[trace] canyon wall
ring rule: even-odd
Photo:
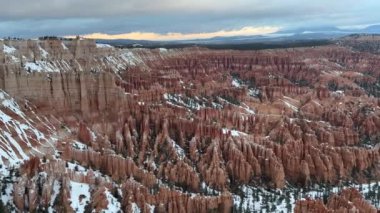
[[[20,176],[5,186],[12,188],[14,205],[21,210],[32,210],[42,208],[58,208],[62,211],[74,211],[85,208],[101,210],[109,207],[110,202],[116,203],[119,209],[129,212],[138,209],[146,213],[152,209],[158,212],[230,212],[237,203],[236,195],[243,198],[250,196],[244,189],[259,187],[284,190],[290,187],[311,187],[317,184],[337,185],[344,181],[363,183],[380,180],[380,153],[378,144],[380,124],[380,106],[375,85],[380,74],[379,55],[354,52],[345,47],[333,45],[315,48],[252,51],[213,50],[199,48],[171,49],[118,49],[83,39],[66,40],[48,39],[44,40],[4,40],[0,54],[0,88],[17,102],[18,109],[25,110],[25,114],[14,115],[15,108],[4,101],[1,109],[6,116],[1,123],[10,135],[4,133],[0,146],[10,146],[7,156],[21,157],[15,146],[22,143],[26,157],[18,161]],[[319,201],[298,201],[296,211],[302,212],[319,208],[326,210],[354,201],[344,191],[341,203],[337,197],[327,204]],[[36,139],[28,146],[18,129],[8,117],[31,126],[30,137]],[[43,150],[49,142],[52,148],[37,154],[28,150]],[[356,208],[371,208],[360,201]],[[52,194],[57,194],[59,206],[53,202]],[[24,118],[34,113],[39,116],[30,120]],[[17,144],[10,144],[8,136],[14,138]],[[46,134],[45,138],[39,137],[37,130]],[[77,196],[76,185],[82,190]]]

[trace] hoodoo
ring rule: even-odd
[[[46,38],[38,40],[0,40],[0,178],[2,206],[10,211],[89,212],[204,212],[259,211],[265,207],[271,211],[319,212],[340,211],[376,212],[378,184],[380,177],[380,153],[378,142],[380,135],[380,107],[378,88],[380,76],[380,56],[367,50],[361,39],[358,45],[355,39],[344,39],[334,44],[310,48],[306,47],[258,51],[214,50],[198,47],[175,49],[124,49],[96,43],[95,40]],[[265,200],[273,200],[272,204],[264,207]]]

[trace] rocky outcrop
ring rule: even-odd
[[[377,209],[367,202],[357,190],[352,188],[344,190],[338,194],[332,194],[328,199],[327,203],[325,204],[320,200],[312,200],[308,199],[299,201],[297,201],[296,206],[294,212],[298,213],[305,212],[377,212]]]
[[[230,212],[232,207],[232,202],[231,198],[229,194],[224,194],[217,196],[204,197],[200,196],[193,196],[182,194],[179,192],[170,190],[167,188],[160,188],[154,195],[150,194],[147,189],[141,186],[137,183],[132,181],[127,181],[122,187],[123,194],[125,194],[123,202],[122,202],[125,207],[124,211],[130,211],[132,203],[132,201],[136,202],[140,209],[147,209],[147,203],[156,206],[155,211],[160,212],[206,212],[211,211],[226,212]]]
[[[123,96],[124,92],[114,84],[114,76],[108,73],[102,73],[95,75],[88,73],[37,73],[29,74],[12,72],[3,70],[2,75],[2,83],[1,88],[12,96],[23,97],[33,102],[40,109],[56,113],[75,112],[81,112],[90,116],[92,112],[118,110],[122,107],[125,100]]]

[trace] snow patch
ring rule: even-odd
[[[70,181],[70,193],[71,207],[73,208],[75,212],[79,213],[83,213],[86,205],[90,202],[91,195],[90,194],[90,188],[88,184],[75,182],[74,181]]]
[[[87,149],[87,145],[76,140],[74,140],[72,146],[73,147],[76,149],[82,150],[86,150]]]
[[[222,130],[223,134],[228,134],[229,131],[231,134],[231,136],[237,137],[240,136],[244,136],[248,135],[246,133],[235,130],[232,130],[227,128],[223,128]]]
[[[242,88],[240,87],[242,86],[239,80],[235,79],[233,79],[231,83],[234,87],[238,88]]]
[[[130,65],[135,66],[140,63],[142,63],[142,60],[134,55],[134,53],[130,51],[128,51],[121,54],[121,58],[125,61]]]
[[[68,50],[67,46],[62,42],[61,45],[64,50]]]
[[[284,100],[283,101],[287,107],[291,109],[296,112],[297,110],[298,112],[298,108],[290,103]]]
[[[115,213],[121,210],[121,205],[119,201],[110,193],[108,189],[105,192],[106,198],[108,202],[107,209],[102,210],[102,212],[107,213]]]
[[[344,96],[344,91],[340,90],[337,90],[333,92],[333,95],[336,96]]]
[[[25,70],[33,72],[60,72],[60,69],[55,65],[57,64],[52,64],[46,61],[37,61],[35,62],[26,62],[24,66]]]
[[[259,97],[260,91],[259,89],[252,89],[252,88],[248,90],[248,95],[252,97]]]
[[[112,48],[114,47],[108,44],[97,43],[96,46],[98,48]]]
[[[224,107],[220,104],[213,102],[210,103],[210,101],[204,98],[200,98],[196,96],[194,97],[188,97],[184,95],[180,94],[171,94],[165,93],[163,96],[166,101],[167,99],[167,103],[174,106],[179,107],[184,107],[190,110],[199,110],[203,108],[213,108],[220,109]]]
[[[149,212],[150,213],[154,213],[155,206],[153,205],[148,204]]]
[[[250,114],[256,114],[255,111],[250,108],[247,104],[243,103],[241,104],[245,106],[243,107],[241,106],[239,107],[245,109],[246,112]]]
[[[176,152],[179,158],[182,160],[185,158],[185,151],[177,144],[176,143],[174,140],[170,139],[169,138],[169,142],[173,144],[172,145]]]
[[[49,54],[49,53],[40,46],[39,45],[39,49],[43,58],[47,58]]]
[[[53,187],[53,193],[51,197],[50,205],[48,209],[48,211],[49,213],[53,213],[54,211],[52,207],[54,204],[55,200],[58,195],[60,191],[60,183],[56,180],[54,180]]]
[[[8,46],[4,44],[3,46],[5,47],[3,49],[4,53],[10,54],[13,54],[16,50],[14,47],[10,46]]]
[[[74,171],[81,173],[85,175],[87,175],[87,169],[80,165],[76,163],[67,162],[68,169]]]
[[[167,53],[169,51],[165,48],[159,48],[160,53]]]
[[[141,213],[141,211],[137,204],[133,202],[132,205],[132,213]]]

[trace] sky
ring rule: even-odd
[[[330,27],[337,27],[346,29],[359,28],[378,23],[380,19],[380,0],[316,0],[312,1],[302,0],[0,0],[0,37],[12,37],[33,38],[46,35],[55,36],[72,36],[79,35],[90,38],[157,40],[173,40],[207,38],[218,36],[234,36],[261,35],[297,29],[308,29]]]

